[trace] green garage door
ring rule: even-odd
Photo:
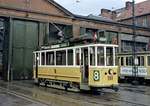
[[[33,66],[33,53],[32,55],[33,50],[35,50],[38,44],[38,24],[34,22],[25,21],[21,21],[15,20],[13,22],[13,48],[12,53],[13,51],[12,58],[12,67],[13,75],[13,79],[31,79],[33,74],[32,72]]]

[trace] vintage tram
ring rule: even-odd
[[[65,44],[58,44],[45,47],[43,47],[43,49],[36,51],[33,52],[34,56],[34,68],[33,66],[34,72],[34,79],[37,84],[51,87],[74,91],[87,90],[95,90],[103,88],[110,88],[116,90],[118,90],[118,63],[116,54],[117,54],[118,45],[110,44],[86,44],[75,46],[68,46],[62,47],[67,44],[63,43]]]
[[[129,79],[131,80],[135,78],[135,76],[137,80],[142,81],[147,80],[147,82],[150,78],[150,51],[147,51],[143,52],[136,52],[135,54],[136,58],[135,56],[137,64],[135,66],[133,64],[134,60],[133,57],[133,53],[122,53],[118,54],[119,60],[119,69],[118,76],[119,74],[119,79],[123,80],[125,79]],[[135,69],[134,67],[135,67],[137,68]]]

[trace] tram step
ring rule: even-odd
[[[89,84],[85,84],[83,83],[81,84],[80,85],[80,89],[85,90],[91,90],[91,88],[87,85]]]

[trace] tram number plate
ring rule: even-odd
[[[94,70],[93,74],[94,80],[95,81],[99,81],[100,79],[100,72],[98,70]]]
[[[113,80],[113,76],[108,76],[108,80]]]

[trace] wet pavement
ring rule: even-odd
[[[81,93],[70,92],[62,90],[50,88],[43,87],[34,85],[32,80],[28,81],[28,80],[21,81],[5,82],[1,80],[0,81],[0,106],[49,106],[98,106],[150,106],[150,86],[141,85],[139,86],[134,86],[130,84],[122,83],[120,85],[120,90],[117,92],[112,91],[114,90],[108,89],[104,89],[100,92],[79,92]]]

